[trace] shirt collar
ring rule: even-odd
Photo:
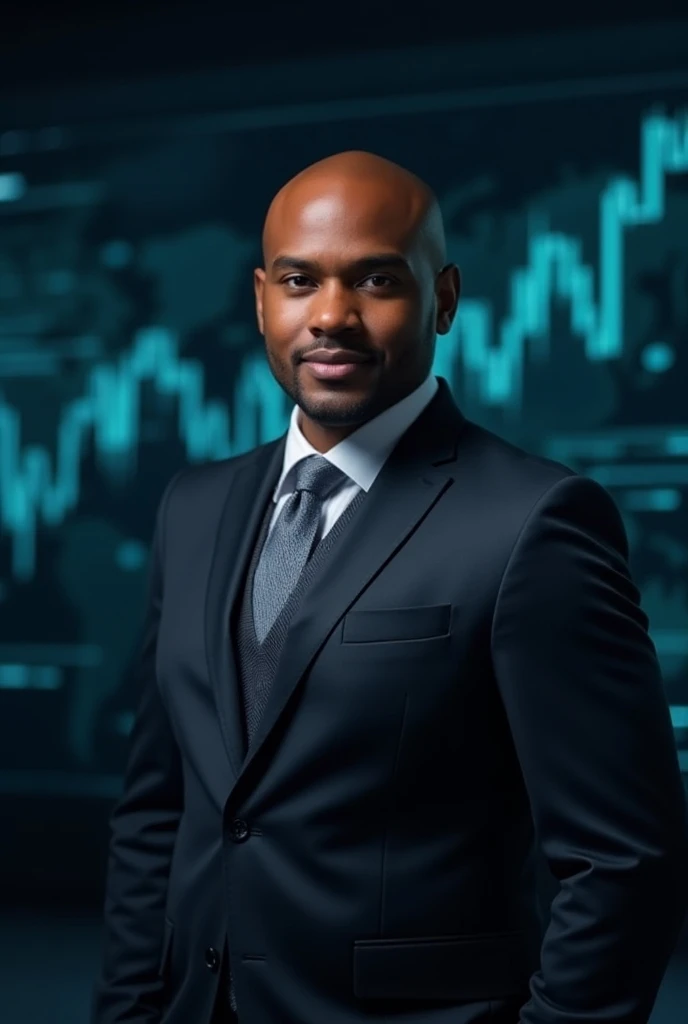
[[[324,454],[325,458],[340,469],[364,491],[368,491],[395,445],[435,395],[438,385],[436,377],[431,372],[421,385],[398,402],[362,425]],[[306,440],[299,426],[299,406],[295,405],[292,411],[286,441],[282,470],[272,498],[277,503],[283,494],[288,493],[293,489],[295,465],[308,455],[321,454]]]

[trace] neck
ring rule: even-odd
[[[317,452],[324,454],[341,441],[353,433],[361,424],[357,424],[339,427],[325,427],[309,419],[300,409],[296,417],[302,434]]]

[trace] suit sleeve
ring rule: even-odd
[[[531,512],[511,553],[496,601],[492,635],[493,666],[528,794],[539,845],[559,886],[541,949],[541,964],[530,980],[531,997],[521,1010],[522,1024],[647,1024],[688,905],[688,829],[686,805],[669,710],[647,619],[627,566],[628,544],[620,514],[607,491],[591,479],[573,475],[553,485]]]
[[[141,1024],[159,1021],[162,981],[158,973],[161,959],[168,874],[178,826],[183,807],[183,785],[181,759],[157,685],[155,664],[158,627],[162,601],[164,552],[164,519],[170,493],[180,473],[168,483],[158,509],[149,568],[148,598],[139,654],[135,670],[140,701],[131,736],[123,793],[114,808],[110,821],[111,834],[105,894],[102,965],[93,1000],[92,1024]]]

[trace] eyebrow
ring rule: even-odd
[[[378,253],[366,256],[355,261],[350,265],[352,269],[358,272],[366,270],[374,270],[388,268],[394,268],[410,272],[411,268],[407,260],[398,253]],[[271,265],[273,271],[284,269],[296,269],[311,273],[320,270],[319,262],[284,254],[275,258]]]

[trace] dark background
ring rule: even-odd
[[[457,42],[523,38],[545,33],[656,24],[663,19],[677,19],[678,5],[660,0],[651,4],[601,3],[526,5],[428,3],[423,5],[354,3],[307,5],[265,2],[253,9],[240,5],[230,11],[217,3],[167,0],[89,4],[29,0],[20,4],[3,4],[3,36],[0,42],[0,82],[8,88],[73,82],[82,86],[132,75],[147,77],[167,73],[202,71],[256,63],[266,65],[286,57],[302,58]],[[579,57],[585,61],[584,39]]]

